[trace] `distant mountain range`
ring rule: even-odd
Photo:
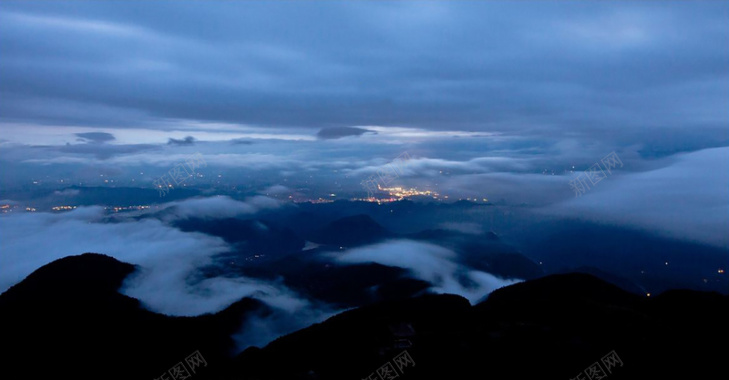
[[[338,219],[325,226],[312,234],[309,239],[317,243],[349,247],[373,243],[395,236],[396,235],[390,232],[373,220],[370,216],[362,214],[351,216]]]
[[[427,294],[420,296],[394,297],[336,315],[326,321],[278,339],[263,348],[250,348],[236,356],[231,336],[250,316],[266,316],[269,307],[254,299],[242,299],[219,313],[194,317],[169,317],[144,310],[138,300],[117,293],[118,288],[135,267],[104,255],[87,254],[60,259],[33,272],[30,276],[0,295],[0,330],[4,374],[35,378],[65,377],[76,379],[156,379],[197,350],[207,361],[191,379],[365,379],[405,350],[413,362],[399,372],[402,379],[524,379],[528,378],[557,379],[586,378],[584,371],[613,350],[622,363],[613,362],[608,379],[719,378],[725,374],[729,334],[729,297],[715,293],[692,291],[670,291],[650,297],[635,295],[588,274],[568,274],[547,276],[496,290],[484,301],[473,306],[460,296]],[[393,291],[413,284],[392,284]]]

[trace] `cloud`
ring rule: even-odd
[[[504,280],[484,272],[461,268],[455,261],[457,257],[453,251],[436,245],[406,240],[395,240],[378,244],[352,249],[346,251],[329,254],[334,260],[342,264],[378,263],[384,265],[408,269],[414,277],[431,283],[431,290],[437,293],[447,293],[460,295],[468,299],[473,303],[477,302],[494,290],[518,282],[514,280]]]
[[[371,130],[355,127],[329,127],[327,128],[323,128],[317,133],[317,137],[321,139],[337,139],[345,137],[354,136],[359,136],[368,132],[377,133]]]
[[[196,258],[183,260],[179,255],[159,255],[143,260],[142,269],[135,272],[126,279],[122,291],[126,295],[140,299],[145,307],[151,310],[167,314],[192,316],[219,311],[244,297],[256,298],[277,309],[282,313],[294,313],[309,306],[307,302],[281,284],[271,283],[243,277],[221,277],[202,278],[198,272],[200,268],[213,263],[209,256],[198,254]],[[169,260],[178,260],[174,265],[170,265]]]
[[[656,162],[654,169],[633,173],[620,173],[609,175],[579,198],[575,198],[567,184],[563,186],[571,195],[567,201],[546,207],[541,211],[546,213],[637,227],[671,237],[692,240],[729,249],[729,199],[726,192],[729,187],[729,146],[682,154]],[[623,169],[630,169],[626,163]]]
[[[107,254],[120,260],[148,267],[160,266],[154,273],[181,275],[196,265],[205,264],[211,255],[225,251],[228,247],[219,239],[199,234],[185,233],[167,226],[157,220],[149,219],[140,221],[108,224],[103,222],[104,212],[103,207],[81,207],[73,211],[61,214],[41,213],[33,213],[9,215],[0,218],[0,224],[2,231],[2,249],[3,253],[0,257],[0,290],[4,291],[10,286],[18,282],[39,267],[57,259],[86,252],[95,252]],[[190,308],[193,313],[198,307],[180,300],[180,308]],[[183,282],[185,278],[177,278]]]
[[[139,220],[118,218],[116,223],[107,223],[104,208],[95,206],[79,208],[63,214],[41,213],[23,213],[0,216],[0,230],[2,234],[2,254],[0,258],[0,293],[20,281],[36,269],[59,258],[89,252],[102,253],[141,267],[124,282],[122,293],[140,299],[147,309],[173,315],[196,315],[218,311],[246,296],[255,297],[283,311],[292,312],[307,306],[307,302],[302,300],[281,284],[271,283],[240,277],[202,277],[199,269],[213,264],[213,257],[230,249],[222,239],[199,233],[183,232],[167,225],[159,220],[150,218]]]
[[[85,133],[75,133],[80,139],[88,142],[89,143],[95,143],[99,144],[115,140],[114,134],[103,132],[87,132]]]
[[[655,4],[637,3],[616,9],[596,2],[577,7],[556,3],[540,3],[526,11],[518,5],[487,2],[456,2],[417,8],[409,4],[368,4],[344,3],[333,6],[307,2],[299,4],[249,4],[227,3],[208,8],[198,4],[175,8],[176,18],[169,18],[171,4],[153,4],[144,18],[136,17],[135,3],[52,5],[42,10],[25,3],[6,4],[0,13],[0,34],[5,53],[0,74],[0,122],[17,122],[33,125],[75,125],[178,130],[170,120],[264,126],[270,130],[282,128],[318,128],[327,136],[338,137],[336,125],[417,127],[427,130],[550,134],[560,136],[600,133],[617,140],[647,126],[675,130],[688,125],[718,139],[727,119],[729,53],[723,48],[729,40],[729,31],[724,27],[728,4],[721,2]],[[189,29],[201,12],[216,22],[216,29]],[[263,20],[272,19],[287,30],[273,28]]]
[[[241,138],[237,138],[239,139],[234,139],[230,140],[231,144],[234,145],[249,145],[253,144],[253,141],[247,139]]]
[[[227,141],[202,144],[194,149],[202,151],[208,166],[200,170],[205,176],[194,184],[215,186],[216,174],[222,174],[221,183],[250,186],[252,177],[258,182],[250,190],[262,194],[286,194],[286,190],[270,184],[284,184],[292,196],[306,199],[332,193],[333,183],[338,197],[358,196],[362,193],[361,181],[383,169],[404,151],[411,157],[398,166],[400,172],[392,184],[436,191],[452,200],[463,198],[485,199],[500,205],[517,205],[529,208],[560,204],[549,211],[568,217],[588,217],[593,221],[627,225],[662,233],[677,232],[671,236],[726,246],[723,229],[726,225],[720,200],[726,188],[724,157],[702,160],[690,169],[682,169],[697,189],[690,188],[679,176],[669,177],[667,168],[694,157],[693,153],[679,153],[687,146],[671,142],[665,146],[666,150],[649,143],[624,147],[576,139],[543,139],[507,136],[486,136],[455,141],[441,141],[408,145],[362,144],[363,138],[337,141],[297,142],[292,141],[258,142],[243,153],[229,153],[235,150]],[[46,176],[78,177],[80,169],[89,174],[83,183],[99,177],[101,167],[113,169],[115,176],[123,174],[127,181],[140,173],[162,173],[189,158],[175,147],[162,146],[160,152],[136,153],[101,160],[70,153],[43,159],[50,152],[58,154],[54,147],[4,147],[1,155],[8,178],[19,178],[4,185],[5,189]],[[620,171],[606,179],[580,199],[575,199],[567,183],[576,174],[587,168],[615,149],[625,164]],[[622,200],[618,203],[631,206],[623,211],[625,218],[614,215],[619,206],[607,211],[598,195],[605,196],[609,205],[615,196],[601,194],[625,185],[630,189],[622,195],[640,201]],[[235,205],[220,208],[221,215],[247,212],[248,206]],[[705,202],[697,194],[714,193],[707,201],[717,208],[704,207]],[[76,144],[85,147],[100,148],[117,146],[105,144]],[[655,194],[663,203],[657,206],[646,194]],[[60,165],[67,165],[69,174],[58,174]],[[669,190],[680,191],[680,196],[664,196]],[[668,177],[660,179],[661,186],[654,188],[660,172]],[[4,198],[18,199],[18,195],[5,192]],[[719,152],[726,148],[712,148],[699,152]],[[686,221],[677,221],[681,212],[687,215]],[[138,176],[134,184],[144,184]],[[625,178],[630,178],[632,185],[625,184]],[[638,216],[637,209],[647,213]],[[33,158],[18,162],[28,155]]]
[[[243,327],[238,333],[234,334],[233,338],[237,345],[238,350],[241,351],[252,346],[262,347],[279,337],[310,326],[315,323],[319,323],[334,315],[343,311],[329,308],[325,306],[312,304],[308,302],[303,302],[300,307],[290,308],[285,312],[278,310],[271,314],[261,315],[254,315],[247,318]]]
[[[182,201],[178,201],[166,203],[160,206],[161,210],[154,210],[155,213],[160,212],[165,221],[188,218],[218,219],[235,217],[245,215],[252,215],[263,209],[272,209],[281,207],[282,203],[274,199],[263,196],[255,196],[247,198],[243,201],[238,201],[226,196],[212,196],[214,197],[194,198],[186,199]]]
[[[166,144],[170,145],[187,146],[194,145],[195,143],[195,138],[191,136],[187,136],[183,139],[179,139],[169,138],[168,143]]]
[[[191,316],[217,312],[244,297],[253,297],[271,306],[272,312],[264,317],[250,319],[234,337],[241,351],[251,345],[264,345],[276,338],[322,320],[338,311],[318,303],[313,303],[289,289],[279,281],[269,282],[231,275],[211,277],[202,273],[199,269],[215,265],[214,256],[229,251],[230,247],[220,238],[193,232],[183,232],[170,226],[159,220],[150,218],[135,220],[132,214],[128,217],[117,215],[114,223],[109,223],[103,207],[79,207],[67,213],[16,213],[0,216],[0,293],[21,280],[39,267],[66,256],[90,252],[102,253],[138,266],[137,270],[126,278],[120,290],[123,294],[139,299],[145,308],[160,313],[179,316]],[[198,199],[181,208],[188,211],[201,207],[210,212],[209,207],[222,201],[214,199],[209,203]],[[262,196],[250,201],[251,207],[262,207],[268,203]],[[224,200],[230,208],[234,201]]]
[[[145,151],[158,149],[155,146],[143,144],[117,145],[109,145],[98,143],[89,143],[85,144],[69,144],[57,147],[48,147],[48,149],[55,150],[63,153],[67,153],[83,155],[92,155],[101,160],[106,160],[113,157]]]

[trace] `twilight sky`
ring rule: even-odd
[[[0,152],[2,200],[11,201],[33,186],[64,187],[70,185],[152,187],[153,180],[198,151],[210,165],[202,171],[209,185],[238,186],[253,195],[276,187],[278,192],[341,193],[363,196],[360,182],[405,151],[412,157],[398,181],[403,185],[429,188],[458,197],[485,197],[513,204],[525,204],[559,214],[587,213],[597,220],[633,224],[729,247],[722,231],[727,224],[729,169],[729,3],[723,2],[377,2],[341,1],[293,2],[79,2],[1,2],[0,7]],[[567,181],[614,150],[625,164],[600,186],[576,201]]]
[[[702,141],[724,141],[729,99],[729,27],[729,5],[723,2],[653,4],[642,2],[597,3],[403,2],[222,2],[212,5],[198,2],[7,2],[0,5],[0,97],[0,119],[9,141],[30,142],[28,134],[15,129],[42,126],[109,128],[145,128],[169,131],[187,130],[191,135],[221,132],[220,138],[245,132],[310,134],[312,128],[370,126],[476,131],[555,136],[578,136],[634,140],[659,132],[688,131]],[[166,142],[159,134],[136,131],[134,141]]]

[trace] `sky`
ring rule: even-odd
[[[212,6],[199,2],[4,2],[0,7],[0,45],[3,55],[0,68],[0,117],[7,141],[34,143],[31,128],[90,128],[116,132],[119,143],[163,142],[180,132],[214,140],[259,133],[314,137],[320,128],[361,127],[402,127],[438,131],[472,131],[539,136],[585,136],[630,142],[659,131],[694,136],[708,144],[726,140],[729,56],[728,5],[722,2],[624,2],[610,3],[588,2],[417,2],[218,2]],[[124,129],[140,129],[131,134]]]
[[[565,203],[575,202],[568,182],[613,151],[622,161],[605,185],[581,198],[594,206],[581,209],[606,215],[597,197],[608,188],[628,195],[673,189],[669,198],[676,213],[712,210],[712,216],[725,212],[729,137],[729,4],[722,2],[416,2],[362,2],[356,1],[272,2],[32,2],[3,1],[0,7],[0,163],[3,167],[0,200],[10,202],[37,188],[61,190],[68,185],[154,187],[155,179],[199,152],[208,165],[196,180],[209,193],[232,188],[252,196],[270,189],[309,196],[364,197],[362,182],[404,153],[411,158],[396,182],[437,191],[456,199],[469,197],[566,211]],[[637,202],[663,211],[663,203]]]

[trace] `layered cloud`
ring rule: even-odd
[[[76,133],[76,135],[83,141],[94,143],[103,143],[115,140],[115,138],[112,134],[104,132],[87,132],[83,133]]]
[[[316,135],[321,139],[336,139],[351,136],[359,136],[364,134],[368,132],[374,132],[367,129],[355,127],[331,127],[321,129]]]
[[[605,178],[578,198],[572,197],[568,200],[545,208],[545,212],[577,218],[637,227],[679,239],[692,240],[729,249],[729,200],[727,193],[729,186],[729,147],[724,147],[683,154],[663,160],[655,169]]]
[[[248,198],[243,202],[234,200],[227,196],[212,196],[214,197],[194,198],[179,201],[166,203],[160,206],[155,211],[159,210],[161,217],[166,221],[170,221],[178,219],[191,218],[213,219],[230,218],[255,214],[260,210],[277,208],[281,206],[280,202],[271,198],[263,196],[256,196]]]
[[[336,261],[343,264],[375,263],[409,270],[414,277],[428,282],[432,285],[431,290],[438,293],[458,294],[468,299],[473,303],[477,302],[496,289],[518,282],[514,280],[504,280],[484,272],[461,267],[455,262],[456,256],[455,252],[439,246],[431,244],[405,240],[397,240],[364,247],[351,249],[343,252],[329,255]]]
[[[195,141],[195,138],[191,136],[187,136],[183,139],[181,139],[169,138],[168,143],[168,145],[183,145],[181,146],[190,145],[194,145]]]
[[[520,5],[485,2],[452,2],[428,5],[404,3],[373,4],[367,3],[224,3],[211,7],[194,3],[183,5],[146,2],[50,4],[42,8],[35,4],[9,2],[0,7],[0,43],[2,48],[0,121],[36,124],[99,126],[180,130],[180,125],[201,122],[288,128],[321,128],[367,126],[421,127],[429,130],[525,132],[562,135],[619,131],[621,136],[646,127],[677,129],[687,125],[715,135],[728,118],[729,54],[724,47],[729,40],[725,22],[729,6],[721,1],[661,4],[637,3],[623,5],[540,3],[526,9]],[[197,28],[201,14],[215,22],[216,28]]]
[[[83,207],[63,214],[35,213],[4,215],[0,218],[0,230],[2,234],[2,254],[0,258],[0,292],[20,281],[36,269],[59,258],[89,252],[102,253],[139,266],[139,270],[126,281],[123,292],[140,300],[151,310],[174,315],[194,315],[217,311],[245,296],[253,296],[283,310],[292,311],[306,306],[306,301],[301,301],[283,286],[242,278],[202,277],[197,270],[213,263],[213,256],[230,250],[222,239],[199,233],[182,232],[153,217],[139,220],[123,218],[109,224],[103,207]],[[247,203],[235,201],[225,197],[215,197],[207,199],[196,199],[168,204],[163,208],[173,210],[165,216],[226,217],[254,213],[261,208],[278,206],[275,201],[262,197],[251,198]]]
[[[89,252],[103,253],[119,260],[137,265],[137,270],[126,279],[121,289],[122,293],[140,300],[146,309],[170,315],[191,316],[217,312],[244,297],[253,297],[266,303],[272,311],[265,316],[253,316],[234,337],[241,350],[252,345],[263,345],[280,336],[320,321],[338,311],[320,303],[313,303],[292,291],[279,281],[268,282],[239,276],[204,276],[200,269],[215,265],[214,255],[229,252],[230,248],[222,239],[201,233],[183,232],[156,218],[137,219],[118,215],[111,224],[103,207],[83,207],[63,214],[39,213],[0,215],[0,228],[2,247],[0,258],[0,294],[38,268],[59,258]],[[252,214],[263,208],[278,207],[278,203],[268,198],[258,196],[242,203],[226,197],[217,197],[169,203],[162,206],[165,218],[194,216],[222,218]]]

